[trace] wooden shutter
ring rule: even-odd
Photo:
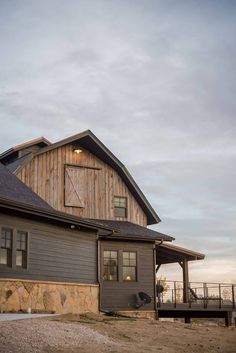
[[[85,171],[83,168],[67,166],[65,168],[65,206],[78,207],[84,207],[85,184]]]

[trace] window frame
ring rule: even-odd
[[[122,196],[114,195],[114,217],[119,218],[127,218],[128,216],[128,197],[126,196]],[[116,206],[116,199],[124,199],[125,201],[125,207],[123,206]],[[116,210],[124,210],[124,215],[118,215],[116,214]]]
[[[126,250],[122,250],[122,282],[127,283],[131,283],[138,282],[138,254],[137,250],[125,249]],[[124,265],[124,253],[134,253],[135,255],[135,265]],[[135,279],[129,279],[131,280],[124,279],[124,268],[134,268],[135,270]],[[129,256],[129,261],[131,260]]]
[[[2,223],[1,221],[0,226],[0,235],[1,233],[3,228],[7,228],[12,230],[12,251],[11,262],[10,266],[7,266],[3,264],[0,264],[0,268],[1,268],[7,271],[11,271],[13,270],[17,272],[18,273],[23,273],[29,270],[29,260],[30,240],[30,233],[29,229],[26,228],[21,225],[16,227],[16,226],[9,223]],[[17,232],[20,231],[27,233],[26,255],[26,267],[16,266],[16,259],[17,239]]]
[[[118,249],[104,248],[102,251],[102,281],[107,282],[119,282],[119,261],[119,251]],[[105,261],[106,257],[104,255],[105,252],[116,252],[116,260],[117,262],[115,267],[116,269],[116,279],[105,279],[104,276],[105,268],[108,267],[109,267],[109,265],[105,265]],[[110,259],[112,259],[111,257]]]
[[[0,263],[0,266],[7,267],[12,267],[13,249],[13,236],[14,230],[12,227],[3,225],[5,226],[0,226],[0,252],[2,248],[3,249],[6,250],[6,256],[7,262],[6,264],[2,263]],[[9,239],[5,239],[5,246],[2,246],[2,240],[3,242],[2,233],[3,230],[10,230],[11,233],[10,240],[10,247],[7,247],[6,242]]]
[[[17,229],[16,232],[16,248],[15,252],[16,260],[16,267],[19,268],[23,269],[27,269],[28,259],[28,232],[24,230]],[[25,233],[25,242],[23,242],[20,238],[20,248],[18,248],[18,241],[19,243],[18,237],[19,233],[22,237],[22,233]],[[21,257],[22,261],[21,265],[18,265],[17,262],[17,253],[20,252],[21,252]],[[22,243],[25,243],[25,249],[22,249],[21,247]]]

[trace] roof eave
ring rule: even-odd
[[[33,207],[33,206],[10,200],[4,198],[0,198],[0,207],[4,207],[5,209],[9,209],[18,211],[23,213],[37,216],[41,217],[45,219],[49,219],[66,223],[73,225],[84,226],[82,227],[99,230],[100,229],[112,232],[114,231],[113,228],[106,226],[101,225],[95,222],[89,222],[74,216],[69,216],[66,214],[58,212],[54,212],[49,210],[45,210]]]
[[[135,237],[131,237],[124,235],[118,235],[112,234],[114,235],[101,235],[98,237],[104,240],[106,239],[111,240],[118,240],[122,241],[124,240],[133,241],[137,241],[148,242],[155,243],[156,240],[159,240],[157,239],[151,239],[147,237],[141,237],[139,236]]]
[[[29,147],[33,145],[38,143],[43,142],[48,145],[48,146],[52,144],[49,140],[42,136],[43,137],[36,138],[21,144],[19,144],[1,153],[0,154],[0,161],[3,158],[7,157],[9,155],[14,152],[16,152],[24,148]]]
[[[165,243],[165,242],[156,241],[156,245],[159,247],[161,247],[170,251],[172,251],[189,257],[190,261],[193,260],[202,260],[205,258],[205,254],[204,254],[190,250],[190,249],[183,248],[170,243],[166,244]]]

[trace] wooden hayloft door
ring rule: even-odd
[[[86,171],[84,168],[69,166],[65,166],[65,206],[76,207],[84,207],[85,205],[85,185]]]

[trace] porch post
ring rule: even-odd
[[[155,315],[155,319],[158,320],[158,315],[157,304],[157,300],[156,283],[156,265],[157,267],[156,262],[156,247],[157,246],[153,245],[153,274],[154,278],[153,276],[154,284],[153,282],[154,286],[154,307]]]
[[[186,258],[185,257],[182,263],[183,275],[183,301],[184,303],[188,303],[189,301],[189,292],[188,288],[189,282],[188,262]],[[185,323],[191,323],[191,317],[187,317],[189,316],[185,317]]]
[[[189,280],[188,263],[188,262],[186,258],[184,258],[183,263],[182,270],[183,268],[183,301],[184,303],[188,303],[189,299],[189,289],[188,291]]]

